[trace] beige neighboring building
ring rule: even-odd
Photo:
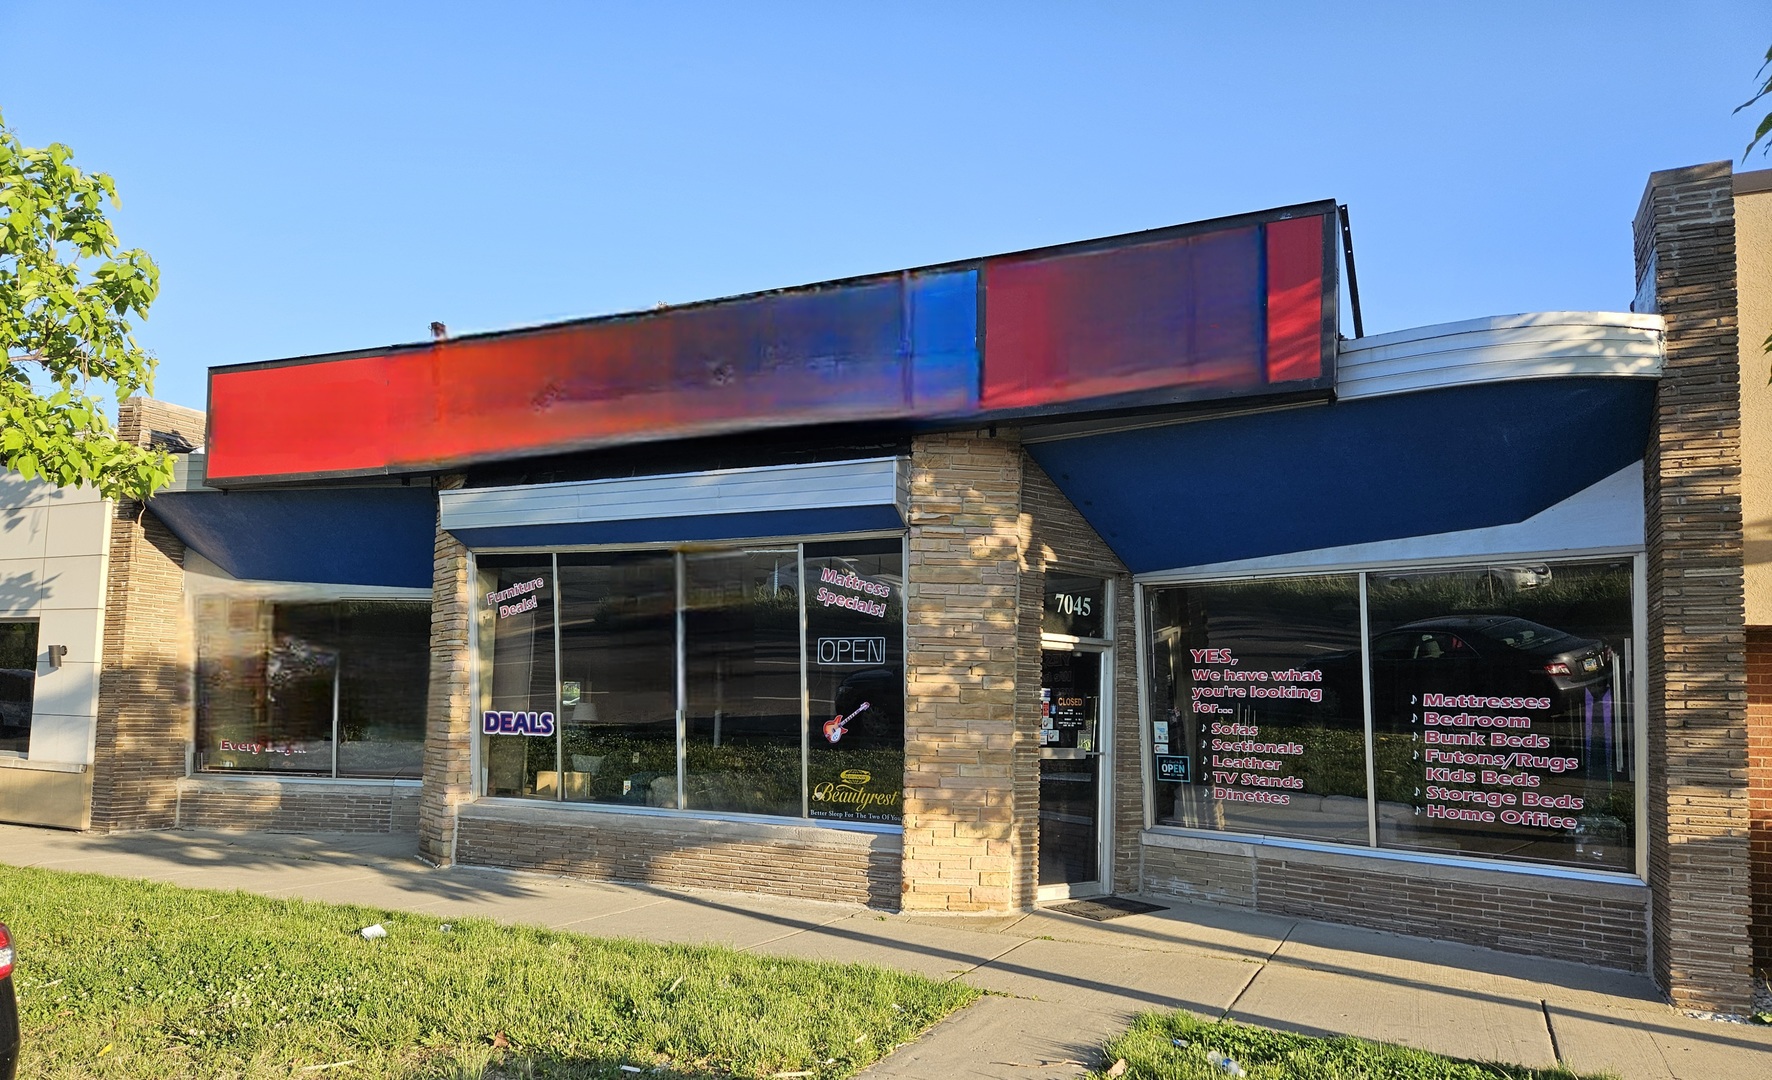
[[[183,750],[166,744],[165,731],[188,739],[186,662],[183,643],[181,545],[136,502],[109,500],[87,487],[60,488],[0,472],[0,820],[80,829],[160,823],[140,817],[149,800],[130,782],[131,773],[157,758],[182,760]],[[186,454],[204,440],[201,412],[136,397],[119,410],[120,437]]]
[[[1765,346],[1772,338],[1772,169],[1738,174],[1732,179],[1739,325],[1743,544],[1749,704],[1748,730],[1750,826],[1753,893],[1754,967],[1763,976],[1772,969],[1772,355]]]

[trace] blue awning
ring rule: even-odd
[[[1032,443],[1027,450],[1133,573],[1149,572],[1520,522],[1641,459],[1650,428],[1656,384],[1641,379],[1573,378],[1491,383]]]
[[[437,513],[435,493],[428,487],[376,487],[372,488],[322,488],[232,491],[194,490],[161,492],[150,501],[150,509],[180,540],[236,578],[296,582],[431,588]]]

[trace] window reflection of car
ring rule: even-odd
[[[1406,624],[1372,638],[1371,647],[1374,705],[1389,703],[1398,693],[1434,692],[1542,696],[1553,698],[1553,706],[1578,699],[1581,692],[1611,683],[1615,658],[1612,649],[1603,642],[1580,637],[1518,617],[1503,615],[1428,618]]]

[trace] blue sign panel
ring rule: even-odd
[[[1156,763],[1157,780],[1187,783],[1191,783],[1190,757],[1186,755],[1157,755],[1155,759]]]

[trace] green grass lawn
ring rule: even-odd
[[[15,979],[25,1036],[21,1078],[286,1078],[527,1077],[849,1076],[977,996],[969,987],[871,967],[773,959],[721,948],[652,945],[500,925],[480,918],[454,921],[396,912],[199,890],[97,876],[0,867],[0,914],[18,938]],[[357,930],[378,922],[389,932],[383,941],[363,941]]]
[[[1186,1013],[1142,1015],[1126,1033],[1106,1045],[1104,1055],[1109,1064],[1123,1058],[1127,1066],[1119,1080],[1231,1080],[1237,1075],[1211,1060],[1214,1055],[1228,1055],[1250,1080],[1521,1080],[1584,1080],[1580,1075],[1561,1069],[1548,1070],[1455,1060],[1427,1052],[1347,1037],[1316,1038],[1225,1022],[1205,1022]],[[1091,1074],[1100,1079],[1106,1071]]]

